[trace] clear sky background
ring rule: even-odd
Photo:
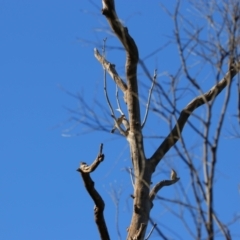
[[[98,189],[106,203],[105,216],[112,239],[117,239],[115,218],[116,214],[116,198],[114,202],[112,196],[119,196],[119,229],[124,240],[131,217],[132,200],[130,196],[132,189],[129,174],[125,169],[130,166],[128,143],[120,135],[94,131],[84,134],[87,130],[84,126],[71,120],[72,115],[66,108],[77,110],[80,106],[78,100],[66,93],[79,94],[91,105],[93,110],[99,113],[93,98],[106,106],[102,87],[103,77],[102,68],[93,56],[93,48],[97,46],[101,50],[102,39],[108,36],[107,45],[121,47],[115,37],[111,35],[107,22],[101,14],[101,1],[74,0],[70,1],[61,1],[0,0],[0,110],[1,114],[0,121],[1,130],[0,141],[1,150],[0,155],[1,162],[0,173],[0,239],[7,240],[55,240],[100,239],[93,219],[93,203],[84,188],[81,178],[76,171],[80,161],[90,163],[97,155],[100,143],[104,143],[105,162],[92,175]],[[124,21],[139,47],[140,57],[143,58],[153,51],[166,43],[172,32],[171,20],[162,10],[158,1],[123,1],[116,2],[119,17]],[[214,200],[222,207],[220,217],[227,224],[234,215],[240,213],[238,185],[240,181],[239,146],[239,139],[228,139],[228,130],[232,129],[226,125],[220,152],[221,162],[218,167],[217,184],[219,193]],[[176,48],[172,45],[145,62],[152,73],[156,67],[161,74],[168,66],[176,69],[180,60],[172,55]],[[170,212],[156,201],[153,217],[159,223],[159,227],[170,226],[168,222],[173,222]],[[185,170],[176,156],[162,165],[163,172],[158,174],[156,180],[168,178],[170,166],[174,166],[181,178]],[[125,53],[118,49],[107,51],[107,59],[116,64],[118,72],[123,75],[125,63],[124,59]],[[155,131],[161,135],[167,134],[166,129],[161,129],[161,122],[159,118],[154,126],[145,126],[151,134]],[[173,239],[185,239],[182,225],[175,223]],[[146,150],[148,158],[159,143],[158,140],[149,140]],[[174,186],[162,190],[161,196],[174,197]],[[236,92],[232,98],[228,118],[236,109]],[[240,224],[238,221],[232,228],[237,240],[239,235]],[[150,86],[140,69],[138,78]],[[108,121],[103,123],[111,129],[112,121],[109,113]],[[182,107],[188,103],[188,97],[182,101]],[[158,239],[156,232],[151,239]],[[109,89],[114,89],[114,85],[110,83]]]

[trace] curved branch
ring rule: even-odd
[[[152,166],[154,171],[157,165],[172,146],[178,141],[181,136],[181,133],[189,117],[195,109],[208,102],[214,100],[217,96],[233,79],[236,74],[240,72],[240,62],[237,62],[230,70],[225,76],[223,79],[222,79],[207,92],[204,94],[197,97],[190,102],[181,112],[176,124],[170,133],[165,139],[152,156],[149,161]]]
[[[169,186],[176,183],[176,182],[180,180],[181,179],[177,177],[176,179],[172,180],[164,180],[159,182],[154,186],[150,192],[149,197],[149,198],[151,202],[153,201],[155,197],[158,192],[162,187]]]
[[[135,60],[136,65],[138,61],[138,52],[137,47],[132,37],[129,35],[128,30],[127,28],[123,26],[117,15],[115,8],[114,0],[103,0],[102,3],[103,4],[102,13],[107,19],[111,27],[116,35],[122,43],[125,49],[130,56],[131,60]]]
[[[90,173],[93,172],[104,159],[104,154],[102,154],[102,150],[103,144],[100,145],[100,150],[98,156],[90,166],[89,166],[85,163],[81,163],[79,169],[78,167],[77,171],[80,172],[82,178],[86,189],[95,204],[94,211],[95,221],[98,228],[99,233],[102,240],[110,240],[110,239],[107,227],[105,221],[103,213],[104,212],[105,204],[102,198],[95,188],[94,183],[90,176]]]
[[[127,96],[124,97],[127,103],[129,116],[130,131],[137,132],[141,131],[140,110],[138,98],[138,94],[137,71],[137,65],[139,58],[138,49],[133,39],[128,32],[127,28],[123,26],[116,13],[115,8],[114,0],[103,0],[102,2],[103,6],[102,13],[106,18],[115,34],[119,39],[123,45],[126,51],[127,56],[126,57],[126,63],[125,65],[127,81]]]

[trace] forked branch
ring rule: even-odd
[[[124,91],[124,97],[128,107],[129,118],[130,130],[134,132],[137,131],[139,132],[141,130],[140,119],[140,110],[138,98],[138,94],[137,71],[137,66],[139,58],[138,49],[133,38],[130,35],[127,28],[123,26],[116,13],[115,7],[114,0],[102,0],[103,9],[102,7],[102,13],[106,18],[108,20],[109,24],[116,35],[123,45],[126,51],[126,62],[125,66],[127,83],[127,95]]]
[[[105,59],[99,52],[95,47],[94,51],[94,55],[96,58],[102,65],[106,70],[111,77],[120,89],[124,92],[127,90],[127,86],[125,82],[121,79],[116,70],[114,64],[112,64]]]
[[[157,165],[172,146],[178,141],[181,136],[181,132],[189,117],[195,109],[208,102],[213,100],[233,79],[236,74],[240,72],[240,62],[237,62],[227,73],[223,79],[222,79],[207,92],[204,94],[197,97],[190,102],[181,112],[176,124],[170,133],[158,148],[155,152],[150,159],[150,163],[152,164],[153,170],[154,171]]]
[[[95,204],[94,211],[95,221],[97,225],[100,236],[102,240],[110,240],[109,234],[107,228],[105,221],[103,211],[104,213],[105,204],[102,198],[95,188],[94,183],[90,176],[90,173],[93,172],[104,159],[104,154],[102,154],[103,143],[102,145],[101,143],[99,153],[97,157],[91,165],[89,167],[86,163],[82,162],[77,170],[79,172],[80,172],[82,178],[86,189]]]

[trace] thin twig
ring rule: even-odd
[[[147,100],[146,110],[145,114],[144,119],[141,126],[143,128],[146,122],[149,110],[149,107],[152,93],[153,89],[154,86],[156,81],[157,75],[157,69],[155,69],[154,72],[154,74],[151,87],[149,91],[148,102]]]
[[[180,136],[181,133],[188,119],[191,115],[193,111],[202,105],[206,104],[206,102],[209,102],[215,99],[220,92],[232,81],[235,75],[239,72],[240,72],[240,62],[238,62],[233,69],[226,73],[226,75],[215,85],[207,92],[202,95],[200,95],[192,100],[181,112],[176,124],[172,130],[162,143],[151,157],[149,162],[151,162],[153,167],[155,168],[162,158],[175,143],[179,140]]]
[[[135,185],[134,182],[133,177],[132,168],[129,168],[130,176],[133,188],[133,190]]]
[[[146,240],[148,240],[150,237],[154,229],[157,225],[158,224],[154,223],[152,228],[149,233],[145,239]]]
[[[159,227],[156,226],[155,228],[157,233],[161,236],[163,240],[168,240],[169,238],[165,236],[159,228]],[[149,219],[150,223],[153,225],[154,225],[153,221],[150,217]]]
[[[114,113],[113,108],[110,102],[107,91],[107,87],[106,76],[106,69],[104,65],[105,64],[102,64],[104,71],[104,91],[107,102],[110,109],[111,115],[114,116],[115,121],[116,119]],[[105,46],[106,40],[108,38],[103,39],[103,49],[102,47],[103,53],[103,57],[105,60]]]
[[[118,111],[122,114],[120,115],[125,115],[122,110],[120,104],[119,97],[118,92],[119,94],[118,87],[116,84],[116,95],[117,107],[118,105],[117,111]]]

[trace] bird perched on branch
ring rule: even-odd
[[[119,128],[117,127],[120,126],[122,124],[123,120],[125,117],[125,115],[121,115],[116,121],[112,130],[111,129],[111,133],[115,133],[113,132],[117,129],[115,128]]]
[[[171,180],[175,180],[177,178],[177,174],[172,168],[171,173]]]

